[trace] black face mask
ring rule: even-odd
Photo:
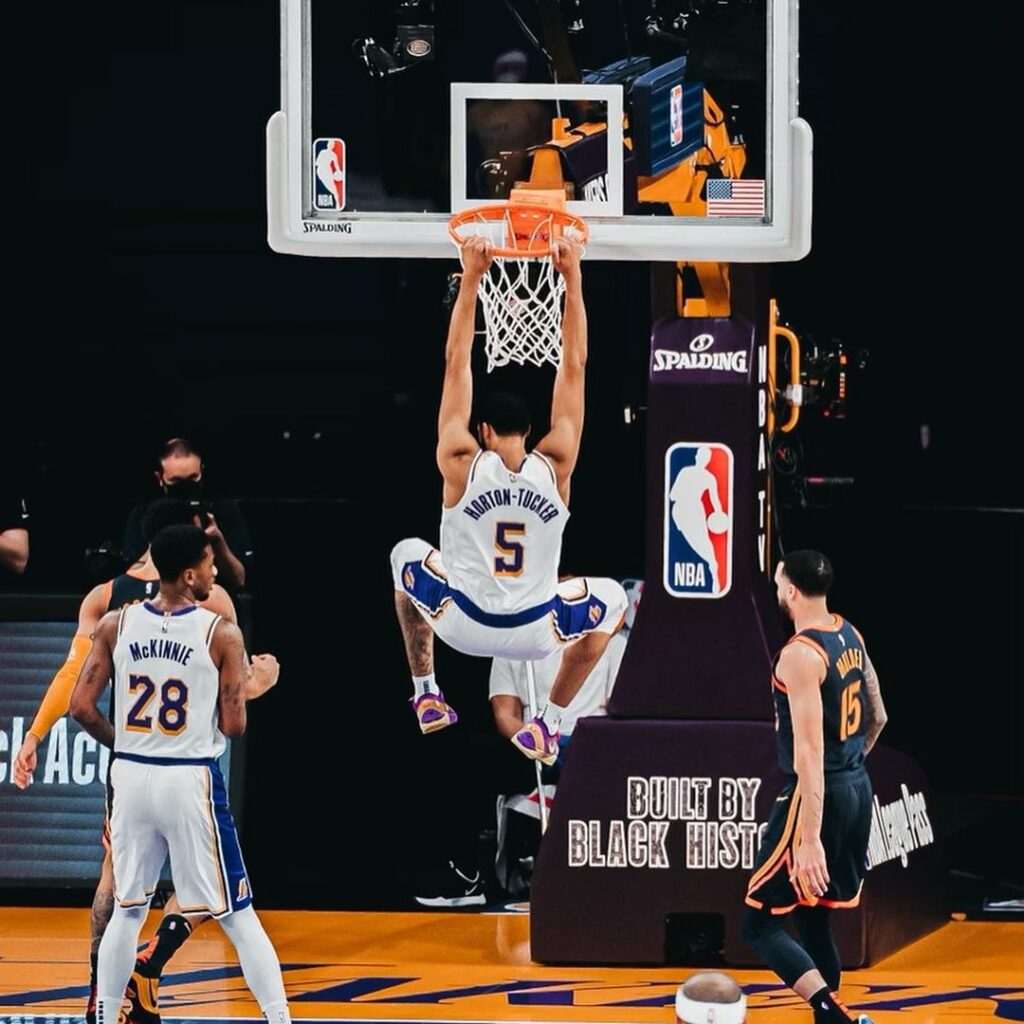
[[[164,489],[168,497],[186,501],[197,501],[203,497],[203,486],[201,481],[191,480],[184,480],[164,485]]]

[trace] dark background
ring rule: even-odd
[[[94,580],[83,551],[119,540],[128,507],[151,494],[151,452],[168,435],[187,434],[204,449],[209,489],[241,499],[257,549],[252,581],[255,649],[275,651],[284,665],[279,687],[251,708],[242,840],[261,906],[406,907],[425,869],[443,852],[454,817],[485,814],[490,796],[472,737],[487,733],[486,664],[439,651],[438,675],[467,729],[422,740],[406,703],[410,687],[393,612],[387,553],[400,536],[436,538],[440,489],[432,452],[447,313],[441,302],[454,261],[322,260],[274,255],[265,244],[264,126],[278,104],[278,5],[170,0],[160,5],[35,11],[13,36],[8,68],[6,336],[0,368],[5,472],[25,481],[32,507],[32,557],[24,588],[82,593]],[[847,420],[828,423],[810,409],[801,421],[806,473],[854,477],[853,487],[817,492],[780,510],[784,546],[823,548],[838,570],[833,603],[866,633],[891,715],[885,740],[922,761],[935,789],[955,871],[996,887],[1021,879],[1022,574],[1024,529],[1011,267],[993,253],[1013,239],[991,190],[1000,186],[997,138],[1007,68],[974,58],[975,42],[1012,32],[1010,24],[899,23],[903,12],[816,3],[801,9],[801,112],[816,133],[813,252],[801,263],[765,269],[785,320],[800,333],[871,353],[866,368],[853,377]],[[643,264],[587,264],[585,290],[592,328],[587,427],[564,550],[564,569],[627,576],[643,572],[643,416],[627,427],[622,406],[642,406],[649,323],[648,270]],[[549,376],[532,377],[539,407]]]

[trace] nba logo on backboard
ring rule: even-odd
[[[343,140],[334,138],[317,138],[313,144],[313,206],[316,211],[342,211],[345,207],[345,145]]]
[[[728,446],[713,442],[679,442],[667,448],[665,459],[664,544],[664,587],[673,597],[720,598],[731,588],[733,523],[732,502],[734,456]]]
[[[670,95],[670,140],[672,148],[679,145],[683,142],[683,88],[681,84],[677,84],[672,89]]]

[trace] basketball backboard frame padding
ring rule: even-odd
[[[797,116],[797,0],[769,0],[770,172],[768,195],[771,214],[769,223],[664,217],[587,217],[591,235],[587,248],[587,259],[614,260],[767,263],[801,260],[811,247],[812,176],[812,134],[809,125]],[[282,0],[282,109],[272,115],[267,124],[267,236],[270,247],[279,253],[326,257],[453,258],[447,223],[452,211],[432,213],[354,212],[309,215],[306,164],[310,119],[308,0]]]

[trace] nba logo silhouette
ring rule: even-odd
[[[343,140],[335,138],[317,138],[313,144],[313,157],[312,161],[314,209],[320,211],[342,211],[345,206],[345,145]]]
[[[699,598],[721,598],[731,588],[733,517],[732,513],[734,457],[727,445],[714,442],[679,442],[668,447],[665,458],[665,474],[663,582],[668,593],[676,597]]]
[[[682,85],[674,85],[670,94],[670,143],[673,148],[681,144],[683,140],[683,90]]]

